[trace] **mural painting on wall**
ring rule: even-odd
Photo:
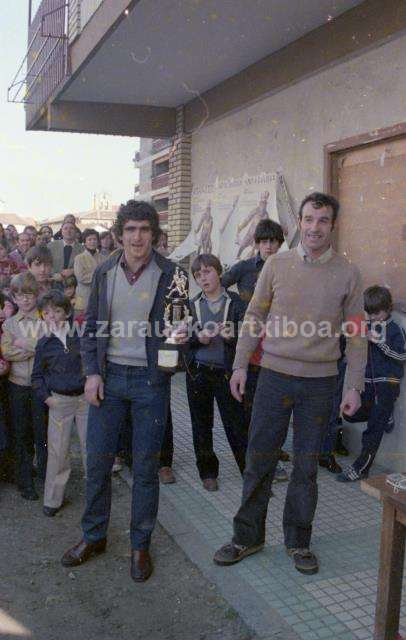
[[[213,253],[218,256],[225,267],[229,266],[241,259],[249,258],[255,254],[254,232],[257,225],[263,219],[270,218],[280,223],[284,231],[285,241],[283,248],[287,249],[294,245],[298,237],[297,220],[290,202],[283,175],[262,173],[256,176],[245,175],[241,177],[222,180],[217,179],[214,183],[201,186],[195,186],[192,192],[192,201],[191,230],[188,236],[169,257],[174,260],[181,260],[192,254]]]

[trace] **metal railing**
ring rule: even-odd
[[[172,139],[170,138],[156,138],[152,140],[152,142],[151,149],[152,153],[156,153],[163,149],[170,147],[172,144]]]
[[[167,187],[168,187],[169,183],[169,172],[154,176],[151,179],[151,189],[154,190],[161,189]]]
[[[35,118],[65,77],[69,76],[68,45],[68,2],[61,4],[61,0],[42,0],[37,12],[29,27],[29,35],[27,52],[8,90],[8,101],[26,104],[27,119],[28,123]]]

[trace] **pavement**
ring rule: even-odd
[[[159,521],[189,558],[220,591],[223,596],[257,635],[258,640],[321,640],[325,638],[336,640],[372,640],[377,583],[381,511],[380,503],[361,491],[359,483],[340,484],[325,469],[319,469],[319,497],[312,539],[312,548],[319,558],[320,570],[317,575],[305,576],[296,571],[285,550],[281,523],[287,483],[275,484],[268,512],[266,545],[264,550],[231,567],[218,567],[212,560],[214,552],[232,538],[232,519],[240,503],[242,481],[226,440],[218,413],[215,414],[214,447],[220,461],[219,491],[211,494],[203,489],[196,469],[192,441],[190,418],[183,374],[177,374],[172,381],[172,407],[175,448],[173,469],[177,479],[176,485],[161,485]],[[401,629],[406,629],[406,602],[402,606]],[[126,469],[122,477],[131,485],[130,473]],[[291,438],[289,434],[285,449],[291,451]],[[337,459],[345,466],[351,458]],[[292,465],[286,462],[285,467],[289,474]],[[383,470],[374,466],[373,473],[379,473]]]

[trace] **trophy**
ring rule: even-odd
[[[188,301],[188,289],[187,276],[177,266],[174,275],[166,297],[166,302],[164,314],[165,325],[171,327],[171,334],[160,347],[158,353],[158,368],[170,372],[176,372],[180,367],[180,345],[176,345],[176,332],[181,325],[188,321],[189,316]]]

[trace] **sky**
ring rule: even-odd
[[[7,11],[2,11],[0,23],[0,38],[2,53],[0,60],[0,213],[10,212],[39,219],[54,217],[62,214],[89,211],[92,207],[94,194],[108,193],[113,204],[118,204],[133,197],[134,186],[138,179],[138,171],[134,169],[132,159],[139,146],[139,138],[47,132],[25,132],[24,104],[7,103],[7,90],[26,53],[27,39],[28,0],[7,0]]]

